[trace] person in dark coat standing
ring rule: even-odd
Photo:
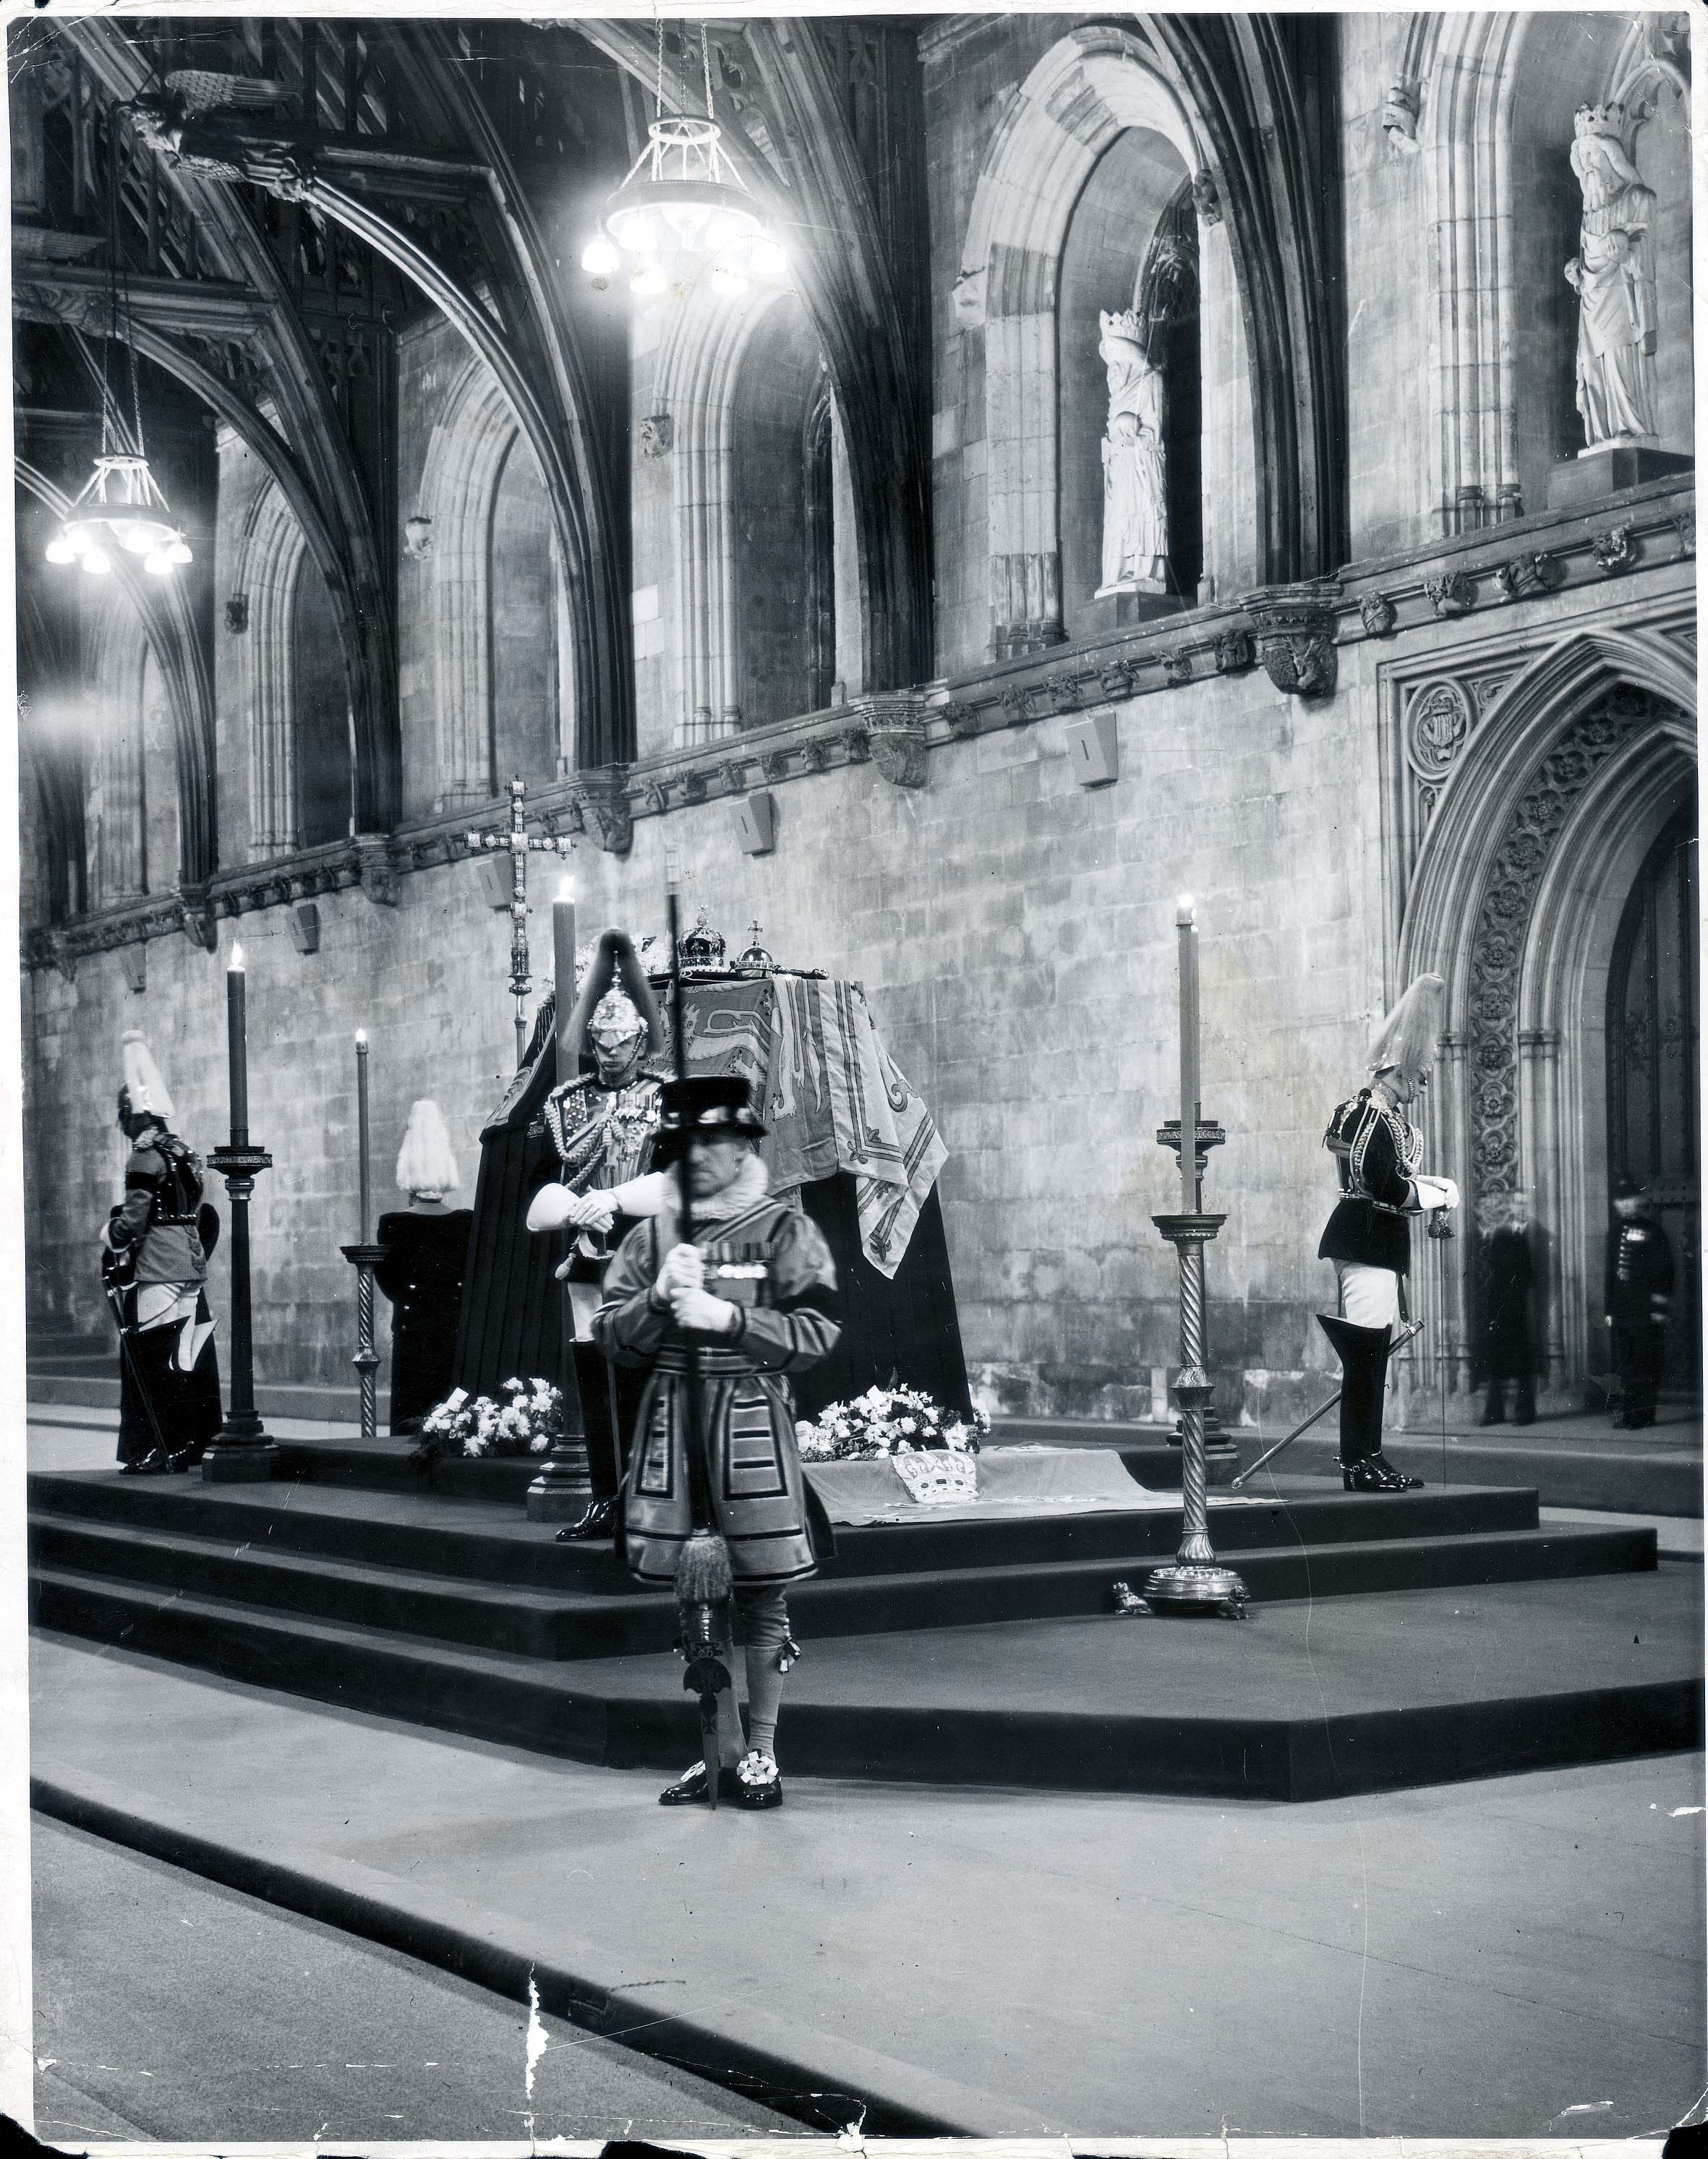
[[[1370,1084],[1336,1108],[1322,1143],[1336,1159],[1341,1196],[1322,1236],[1317,1255],[1335,1263],[1338,1312],[1318,1318],[1343,1366],[1339,1457],[1346,1490],[1397,1494],[1420,1484],[1388,1463],[1381,1450],[1387,1373],[1394,1328],[1405,1319],[1412,1221],[1421,1214],[1457,1206],[1459,1192],[1452,1179],[1421,1175],[1423,1139],[1404,1114],[1426,1088],[1437,1052],[1445,984],[1433,972],[1417,977],[1379,1029],[1369,1054]]]
[[[1512,1422],[1528,1426],[1535,1417],[1535,1367],[1533,1318],[1535,1274],[1530,1235],[1525,1221],[1525,1203],[1521,1194],[1497,1193],[1484,1195],[1478,1204],[1483,1230],[1477,1257],[1478,1319],[1478,1364],[1488,1390],[1480,1422],[1484,1427],[1506,1421],[1506,1394],[1509,1382],[1514,1392]]]
[[[1623,1174],[1616,1182],[1614,1207],[1617,1219],[1609,1239],[1606,1301],[1613,1368],[1622,1384],[1622,1402],[1614,1421],[1617,1429],[1642,1429],[1654,1425],[1664,1357],[1665,1337],[1674,1283],[1674,1268],[1665,1230],[1636,1179]]]
[[[121,1331],[121,1399],[117,1454],[122,1473],[187,1473],[221,1427],[222,1411],[214,1323],[206,1297],[208,1257],[218,1237],[218,1215],[204,1200],[204,1165],[168,1124],[174,1108],[141,1033],[132,1029],[123,1038],[124,1083],[118,1092],[118,1117],[131,1145],[122,1201],[111,1209],[102,1241],[102,1279]]]
[[[386,1256],[375,1269],[375,1281],[393,1307],[390,1403],[392,1434],[417,1434],[425,1415],[449,1393],[473,1219],[471,1209],[446,1208],[444,1198],[459,1186],[458,1168],[442,1113],[434,1101],[423,1100],[414,1102],[396,1165],[397,1188],[409,1194],[409,1208],[381,1216],[375,1240],[386,1247]]]

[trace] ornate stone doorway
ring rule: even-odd
[[[1675,1287],[1664,1380],[1668,1390],[1695,1394],[1700,1384],[1700,1163],[1697,1139],[1698,1036],[1696,807],[1693,800],[1671,820],[1648,853],[1625,905],[1610,967],[1607,1006],[1607,1156],[1610,1175],[1628,1173],[1648,1186],[1672,1248]]]
[[[1581,1406],[1588,1379],[1607,1362],[1602,1313],[1612,1120],[1609,1022],[1629,970],[1659,967],[1681,986],[1695,960],[1662,940],[1654,965],[1638,931],[1622,935],[1628,902],[1644,922],[1678,921],[1682,871],[1662,836],[1692,828],[1695,749],[1690,671],[1658,636],[1581,630],[1569,634],[1504,683],[1481,712],[1461,698],[1467,720],[1428,771],[1430,799],[1414,813],[1421,836],[1403,903],[1395,973],[1401,981],[1431,966],[1447,980],[1448,1033],[1429,1110],[1431,1161],[1459,1180],[1466,1199],[1457,1240],[1432,1250],[1415,1300],[1426,1324],[1423,1354],[1401,1383],[1431,1395],[1443,1377],[1456,1393],[1468,1388],[1474,1338],[1471,1278],[1478,1232],[1518,1213],[1532,1231],[1538,1283],[1537,1346],[1544,1406]],[[1693,1045],[1689,1078],[1677,1080],[1664,1121],[1680,1126],[1695,1072]],[[1690,1266],[1695,1255],[1695,1154],[1689,1165]],[[1418,784],[1415,727],[1404,735],[1408,784]],[[1694,1018],[1669,1021],[1662,1001],[1652,1025],[1694,1033]],[[1694,1338],[1680,1351],[1694,1368]]]

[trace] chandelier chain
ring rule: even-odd
[[[713,120],[713,96],[707,27],[703,18],[701,24],[701,38],[705,101],[707,120]]]

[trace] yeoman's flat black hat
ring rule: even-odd
[[[766,1135],[768,1127],[751,1105],[749,1083],[737,1075],[706,1075],[665,1082],[660,1092],[660,1122],[652,1155],[655,1165],[661,1166],[678,1158],[691,1137],[737,1137],[753,1141]]]

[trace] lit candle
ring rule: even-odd
[[[1196,1212],[1197,1198],[1195,1153],[1199,1088],[1198,1056],[1198,956],[1194,903],[1189,895],[1183,895],[1177,909],[1179,963],[1179,1068],[1181,1107],[1181,1150],[1182,1212]]]
[[[241,944],[234,940],[227,974],[229,1095],[232,1144],[240,1146],[247,1142],[246,1033],[246,977]]]
[[[357,1065],[360,1196],[360,1243],[365,1245],[370,1241],[371,1204],[370,1145],[369,1043],[365,1031],[359,1029],[355,1036]]]
[[[567,877],[561,881],[552,907],[556,1064],[556,1081],[562,1085],[577,1076],[568,1046],[572,1017],[576,1000],[576,917],[572,881]]]

